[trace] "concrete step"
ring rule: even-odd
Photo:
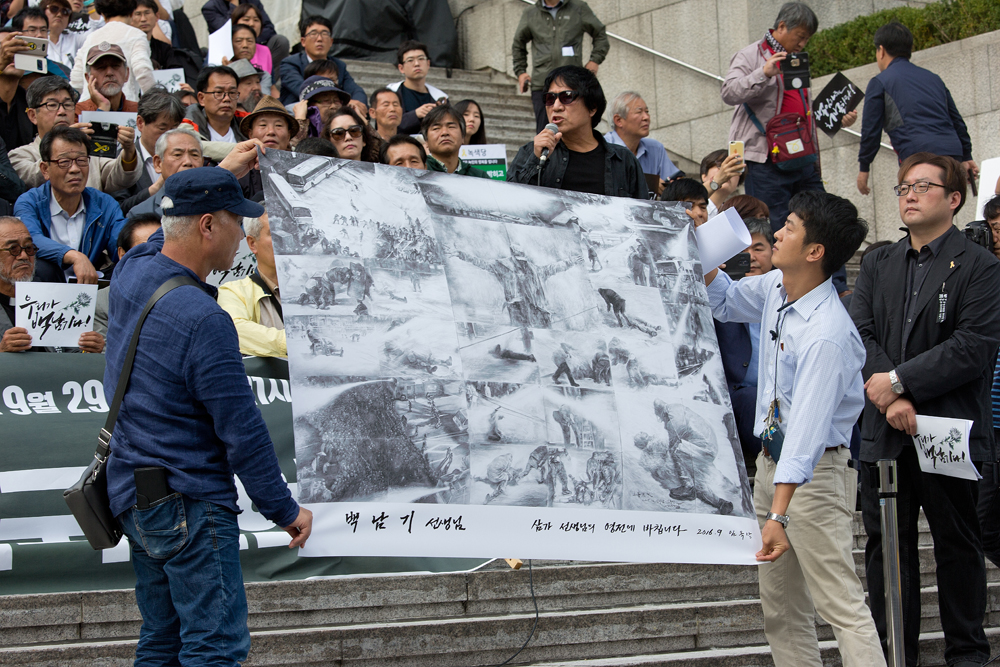
[[[668,664],[685,664],[677,659],[700,660],[708,657],[707,649],[735,649],[730,655],[755,654],[766,644],[761,609],[756,599],[718,602],[646,605],[608,609],[553,612],[541,611],[534,637],[517,662],[594,665],[594,658],[615,658],[614,664],[652,664],[650,654],[674,654],[652,658]],[[252,648],[248,665],[341,665],[410,667],[492,665],[510,656],[523,642],[534,623],[533,613],[516,613],[502,616],[364,623],[252,630]],[[0,648],[0,665],[116,665],[132,658],[135,639],[102,640]],[[816,632],[821,641],[832,641],[832,629],[819,623]],[[925,619],[922,627],[930,634],[940,629]],[[941,649],[926,644],[925,651],[938,656]],[[990,637],[996,637],[997,628],[990,628]],[[703,656],[684,652],[701,651]],[[715,664],[758,664],[754,663],[710,663]]]
[[[699,650],[669,654],[554,662],[534,663],[527,667],[773,667],[774,663],[767,645],[755,645],[736,648]],[[920,634],[920,664],[926,667],[935,667],[947,664],[943,660],[944,641],[943,632],[929,632]],[[838,667],[842,665],[835,641],[820,641],[820,649],[824,667]],[[991,628],[986,633],[995,653],[1000,647],[1000,630]]]

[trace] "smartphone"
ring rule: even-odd
[[[741,163],[744,161],[744,141],[729,141],[728,156],[739,155]],[[741,167],[740,171],[745,171],[745,165]]]
[[[35,72],[43,74],[48,74],[47,62],[45,56],[39,57],[32,54],[22,53],[14,53],[14,64],[15,68],[26,72]]]
[[[34,38],[22,35],[18,38],[20,39],[28,44],[28,49],[22,52],[30,55],[43,57],[47,56],[47,52],[49,44],[48,39],[44,39]]]
[[[91,127],[95,132],[90,138],[91,145],[88,151],[89,155],[98,157],[115,158],[118,154],[118,143],[117,138],[119,126],[114,123],[109,123],[91,122]]]
[[[736,255],[725,262],[725,273],[733,280],[738,280],[744,277],[750,269],[751,258],[749,253],[743,252]]]
[[[143,467],[134,469],[134,478],[136,494],[136,504],[139,509],[146,509],[151,505],[172,494],[171,490],[167,481],[167,470],[162,467]]]

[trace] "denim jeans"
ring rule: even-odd
[[[145,510],[130,508],[117,517],[131,545],[132,561],[137,578],[136,599],[143,619],[135,662],[136,667],[183,666],[233,666],[246,659],[251,644],[247,623],[248,611],[239,557],[239,532],[236,515],[221,506],[174,493]]]

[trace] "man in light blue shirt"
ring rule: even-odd
[[[685,175],[670,159],[662,143],[654,139],[647,138],[650,132],[650,116],[648,108],[641,96],[634,91],[625,91],[617,96],[612,102],[610,108],[613,130],[604,135],[605,140],[611,143],[627,147],[637,158],[645,174],[659,175],[660,181],[655,194],[660,195],[666,182]]]
[[[791,198],[786,225],[776,234],[772,260],[775,270],[761,276],[749,276],[735,283],[714,269],[705,276],[714,317],[720,321],[760,322],[761,331],[755,428],[765,445],[757,460],[754,501],[764,543],[757,560],[773,563],[759,569],[760,591],[767,635],[776,667],[821,666],[812,607],[833,627],[844,665],[886,665],[877,632],[855,569],[852,553],[852,522],[858,475],[849,465],[851,432],[865,402],[861,373],[866,350],[832,283],[831,274],[856,252],[868,230],[851,202],[825,192],[806,191]]]

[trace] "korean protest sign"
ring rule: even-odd
[[[660,562],[753,563],[760,541],[690,217],[674,205],[559,191],[337,159],[321,184],[307,189],[285,178],[310,157],[269,150],[261,162],[288,339],[299,501],[314,512],[315,528],[303,555],[380,555],[490,557],[516,550],[519,557]]]
[[[32,340],[32,347],[77,347],[80,335],[94,329],[94,316],[97,285],[21,282],[15,286],[15,325],[26,329]]]
[[[506,144],[488,144],[486,145],[463,145],[460,149],[459,157],[463,161],[484,171],[491,179],[499,181],[506,181],[507,165]]]
[[[969,420],[928,416],[916,415],[917,433],[912,436],[916,449],[921,470],[926,473],[940,474],[973,481],[980,480],[981,476],[971,459],[969,451],[969,437],[973,422]]]
[[[838,72],[815,98],[813,105],[813,113],[817,126],[829,136],[833,136],[841,129],[843,118],[846,114],[855,109],[864,97],[864,93],[842,73]]]

